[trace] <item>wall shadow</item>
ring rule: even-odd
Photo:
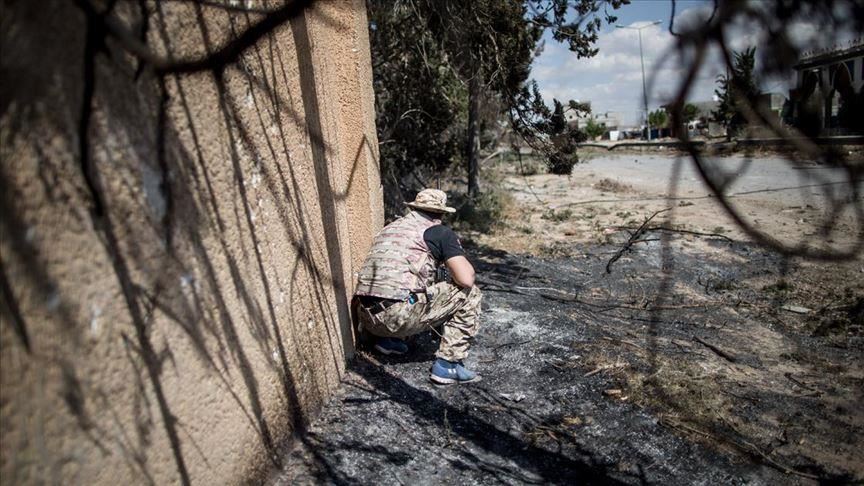
[[[448,434],[455,445],[463,441],[465,445],[456,447],[456,456],[462,458],[449,460],[454,471],[466,468],[478,469],[500,482],[556,484],[622,484],[609,474],[614,471],[614,465],[607,464],[577,444],[573,437],[565,437],[557,448],[545,446],[516,436],[506,428],[510,423],[519,423],[526,427],[541,424],[541,419],[513,406],[479,384],[451,391],[459,402],[471,403],[470,407],[458,406],[404,380],[361,353],[350,363],[350,370],[360,376],[372,388],[366,391],[373,396],[373,400],[394,402],[407,410],[410,422],[418,431],[405,431],[406,437],[417,441],[428,440],[429,427]],[[341,484],[352,484],[357,481],[347,476],[339,456],[340,451],[368,450],[369,458],[384,469],[379,472],[384,477],[391,473],[398,475],[398,469],[388,470],[390,466],[397,468],[406,464],[411,457],[401,450],[390,450],[382,446],[362,444],[347,439],[311,434],[302,440],[313,461],[308,466],[317,481]],[[493,423],[483,410],[492,407],[508,415],[508,420],[497,419]],[[370,424],[376,418],[369,417]],[[364,413],[360,408],[355,413]]]
[[[74,118],[57,122],[58,131],[73,133],[77,154],[71,161],[46,152],[39,160],[39,176],[51,210],[78,215],[99,246],[94,261],[107,262],[130,325],[120,331],[132,412],[114,404],[105,384],[87,377],[86,355],[55,363],[31,349],[45,350],[46,325],[33,315],[24,295],[31,290],[59,299],[51,319],[67,339],[65,353],[77,349],[86,327],[79,322],[84,311],[59,291],[70,284],[57,279],[52,260],[44,258],[45,243],[28,240],[27,206],[12,198],[19,180],[4,167],[0,174],[4,254],[0,263],[3,326],[9,324],[17,343],[34,360],[63,369],[63,404],[88,442],[104,457],[119,454],[134,478],[151,485],[161,476],[147,460],[157,434],[166,435],[179,483],[192,483],[191,462],[216,463],[192,433],[196,416],[179,412],[177,390],[165,388],[188,374],[186,346],[207,374],[212,394],[222,389],[257,437],[263,461],[277,468],[291,436],[305,432],[311,414],[327,399],[352,345],[343,246],[338,226],[343,215],[337,205],[351,191],[366,139],[356,150],[346,191],[338,193],[330,167],[337,163],[323,133],[316,65],[305,14],[277,27],[240,56],[239,62],[195,75],[159,75],[120,50],[103,28],[104,15],[128,15],[142,39],[161,42],[168,57],[180,56],[188,45],[177,41],[177,15],[189,14],[206,53],[215,52],[227,29],[235,39],[254,22],[246,12],[212,12],[200,4],[110,5],[103,13],[55,2],[57,16],[77,20],[61,31],[60,41],[83,48],[83,58],[65,57],[55,43],[33,43],[33,56],[63,75],[39,77],[34,96],[74,112]],[[42,141],[33,127],[44,121],[27,106],[9,102],[21,93],[3,90],[2,117],[15,122],[4,126],[3,145],[21,141],[38,148]],[[5,25],[15,25],[35,39],[39,26],[35,6],[18,7]],[[214,92],[216,118],[202,115],[202,92]],[[214,160],[212,129],[223,132],[224,160]],[[274,249],[285,246],[295,253],[276,270]],[[52,86],[52,79],[80,76],[80,86]],[[260,200],[272,202],[273,216],[261,223]],[[296,143],[298,130],[308,140],[308,161]],[[296,56],[279,43],[291,34],[297,49]],[[336,21],[316,10],[315,21],[332,27]],[[273,406],[269,383],[279,383],[278,406]],[[299,90],[289,74],[295,61],[300,73]],[[55,187],[54,181],[71,177],[73,189]],[[314,175],[314,183],[297,174],[306,164]],[[184,342],[165,338],[178,330]],[[33,81],[23,72],[15,82]],[[261,471],[261,464],[251,464],[249,471]],[[109,137],[122,145],[108,147]]]

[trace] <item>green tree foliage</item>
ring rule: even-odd
[[[549,136],[549,142],[552,148],[547,155],[547,167],[552,174],[570,174],[574,161],[578,160],[576,153],[578,143],[585,141],[586,136],[575,124],[571,126],[567,121],[567,114],[572,111],[578,114],[586,114],[590,111],[587,105],[578,103],[571,100],[566,107],[556,99],[553,99],[553,109],[544,133]]]
[[[569,125],[566,121],[566,115],[571,111],[578,115],[585,115],[591,112],[587,104],[570,101],[565,109],[563,104],[553,98],[553,109],[549,109],[539,92],[536,82],[530,81],[512,100],[513,104],[508,108],[512,127],[529,145],[543,155],[548,169],[551,173],[564,175],[572,173],[572,168],[578,161],[577,144],[586,140],[586,134],[574,125]]]
[[[382,175],[389,193],[397,192],[394,203],[410,194],[417,186],[427,184],[423,174],[436,173],[460,159],[467,169],[469,193],[476,194],[479,189],[479,153],[481,127],[495,122],[483,119],[482,100],[494,100],[508,116],[515,131],[547,157],[547,163],[554,172],[568,173],[577,161],[576,145],[585,135],[567,124],[563,113],[573,110],[587,112],[587,105],[571,102],[565,105],[553,100],[552,110],[545,104],[534,83],[529,80],[531,62],[536,54],[539,40],[545,30],[551,29],[555,39],[567,43],[577,57],[591,57],[598,51],[593,47],[602,23],[616,21],[609,11],[629,2],[625,0],[486,0],[368,0],[379,141],[381,147]]]
[[[587,138],[586,134],[574,126],[569,126],[564,130],[553,122],[554,110],[549,110],[541,96],[535,82],[527,80],[519,90],[510,94],[509,113],[512,127],[534,149],[545,155],[549,171],[556,174],[570,174],[574,165],[579,161],[575,146]],[[550,29],[555,40],[568,43],[569,49],[579,58],[593,57],[598,51],[594,46],[603,23],[614,23],[618,19],[610,12],[624,5],[629,4],[629,0],[529,0],[527,4],[531,13],[530,22],[544,29]],[[590,113],[589,105],[572,101],[568,102],[568,109],[582,115]],[[560,103],[553,99],[553,105],[557,108]]]
[[[718,107],[712,113],[713,119],[727,128],[727,136],[735,136],[746,123],[742,108],[748,105],[753,106],[759,93],[755,76],[755,48],[748,48],[743,51],[735,53],[730,75],[720,75],[717,79],[718,87],[715,92],[719,99]]]
[[[597,123],[594,119],[588,119],[585,126],[584,131],[588,138],[592,140],[605,134],[606,130],[605,125]]]
[[[570,50],[576,54],[577,58],[592,57],[597,54],[598,50],[595,46],[599,33],[604,21],[609,24],[616,22],[617,18],[609,12],[631,2],[627,0],[528,0],[526,4],[532,13],[531,22],[545,29],[551,29],[553,38],[559,42],[567,42]]]
[[[541,29],[526,20],[527,10],[525,4],[508,0],[474,0],[470,2],[459,0],[414,0],[428,29],[439,42],[442,50],[446,52],[451,68],[467,86],[468,105],[465,144],[465,155],[468,178],[468,193],[473,196],[479,193],[480,104],[485,92],[506,98],[506,94],[519,88],[528,77],[534,49],[542,33]]]
[[[664,128],[667,126],[668,118],[666,111],[662,109],[659,109],[649,113],[648,120],[651,127],[656,128]]]
[[[421,185],[426,185],[425,174],[443,171],[457,158],[462,137],[459,126],[463,124],[466,105],[466,92],[460,80],[448,65],[446,54],[423,24],[418,22],[415,11],[406,3],[383,0],[370,0],[368,4],[373,74],[382,176],[385,187],[385,203],[390,213],[401,211],[401,202]]]
[[[690,103],[686,103],[682,109],[683,121],[686,123],[696,120],[698,118],[699,110],[694,104]]]

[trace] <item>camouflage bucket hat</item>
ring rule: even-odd
[[[445,192],[437,189],[422,189],[416,196],[414,201],[406,203],[409,207],[432,212],[445,213],[455,213],[455,208],[447,206],[447,196]]]

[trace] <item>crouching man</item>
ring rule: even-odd
[[[386,226],[375,238],[371,249],[360,271],[355,293],[362,331],[376,336],[375,350],[385,354],[405,354],[409,349],[403,338],[432,329],[441,337],[440,344],[429,376],[433,382],[440,384],[464,383],[478,380],[478,376],[463,365],[471,342],[479,327],[481,292],[474,284],[475,272],[454,232],[448,227],[441,224],[441,217],[446,213],[454,213],[455,209],[446,205],[447,197],[443,190],[425,189],[418,193],[414,201],[407,204],[412,210],[405,216]],[[436,283],[439,268],[443,264],[453,281],[442,279]]]

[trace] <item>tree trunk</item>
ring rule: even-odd
[[[479,133],[480,100],[482,83],[479,75],[475,72],[469,81],[469,86],[467,144],[468,196],[475,196],[480,192],[479,179],[479,150],[480,146]]]

